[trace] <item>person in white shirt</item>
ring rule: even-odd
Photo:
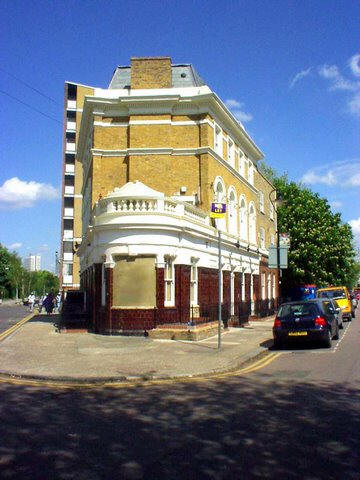
[[[35,296],[34,293],[31,293],[28,298],[29,309],[31,313],[32,312],[33,312],[35,300]]]

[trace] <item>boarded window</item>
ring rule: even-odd
[[[113,273],[113,306],[126,307],[145,307],[152,308],[156,306],[156,286],[155,261],[155,257],[117,257]]]

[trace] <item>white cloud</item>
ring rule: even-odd
[[[11,250],[15,250],[21,247],[22,245],[22,243],[18,242],[16,242],[8,246],[8,249]]]
[[[318,184],[322,184],[330,186],[335,185],[339,185],[339,187],[360,187],[360,159],[356,158],[351,160],[333,163],[329,165],[325,165],[308,170],[301,179],[303,183],[311,185]]]
[[[228,108],[241,107],[243,104],[234,99],[227,99],[225,102],[225,103]]]
[[[30,207],[34,206],[35,203],[40,200],[50,200],[58,198],[60,195],[58,189],[49,184],[34,182],[36,181],[28,181],[30,182],[23,181],[16,177],[14,177],[5,181],[3,185],[0,188],[0,208],[5,209],[14,209]]]
[[[239,122],[246,122],[250,121],[254,118],[253,117],[250,113],[246,113],[242,108],[245,104],[234,99],[227,99],[226,101],[225,99],[225,104],[232,112],[232,113]]]
[[[356,115],[360,115],[360,93],[355,95],[354,96],[348,103],[350,112]]]
[[[319,67],[318,72],[320,76],[326,79],[330,82],[329,90],[332,91],[339,90],[353,92],[352,98],[347,102],[348,108],[348,112],[354,115],[360,115],[360,82],[356,79],[349,79],[345,78],[336,65],[328,65],[326,64]],[[356,77],[360,77],[360,54],[355,54],[348,61],[352,74]]]
[[[39,251],[40,251],[44,252],[49,250],[49,246],[46,244],[44,244],[39,247]]]
[[[356,218],[358,219],[354,219],[348,222],[352,228],[353,233],[356,241],[360,244],[360,217]]]
[[[311,74],[312,67],[309,68],[301,71],[296,74],[290,82],[289,84],[289,88],[293,88],[296,83],[302,79],[306,77]]]
[[[343,204],[342,202],[338,201],[331,201],[333,202],[329,202],[331,207],[336,209],[340,208]]]
[[[352,81],[345,78],[340,72],[336,65],[324,65],[319,68],[319,75],[326,79],[330,80],[331,84],[330,86],[330,90],[344,90],[355,91],[360,88],[360,83],[356,81]]]
[[[352,56],[349,61],[350,68],[353,74],[354,75],[360,77],[360,54],[356,54]]]
[[[321,173],[323,172],[316,173],[315,170],[310,170],[304,174],[301,180],[303,182],[307,184],[317,184],[334,185],[338,182],[331,171]]]

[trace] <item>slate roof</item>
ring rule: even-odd
[[[192,87],[203,86],[206,84],[191,64],[171,64],[172,74],[172,88]],[[111,89],[119,89],[130,88],[131,80],[131,66],[118,66],[115,70],[108,88]]]

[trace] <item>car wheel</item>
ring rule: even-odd
[[[283,342],[279,339],[274,339],[273,344],[274,348],[277,349],[282,349],[283,345]]]
[[[331,346],[331,340],[332,340],[331,336],[331,332],[332,331],[328,330],[327,331],[326,337],[324,341],[324,345],[326,348],[330,348]]]
[[[336,329],[336,331],[334,336],[333,338],[334,340],[338,340],[339,338],[339,327],[337,324]]]

